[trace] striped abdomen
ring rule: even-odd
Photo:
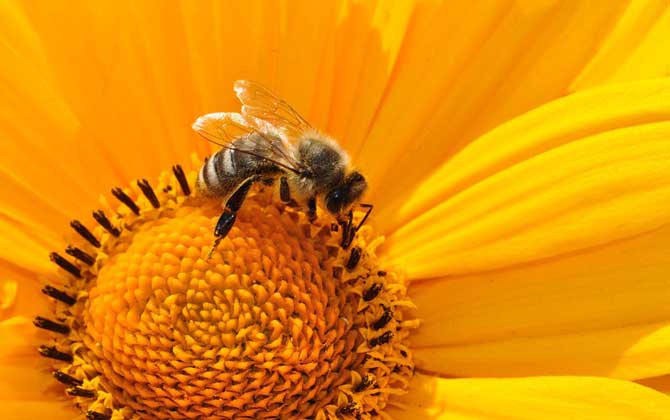
[[[271,162],[261,157],[267,150],[267,139],[257,134],[251,134],[234,141],[231,146],[235,149],[223,148],[212,155],[205,163],[200,170],[197,183],[198,188],[207,195],[225,197],[231,193],[244,181],[250,177],[255,176],[270,178],[282,173],[280,168]],[[246,150],[254,154],[245,153]]]

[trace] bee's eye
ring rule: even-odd
[[[338,214],[341,210],[343,206],[343,202],[344,196],[343,192],[339,189],[335,189],[330,191],[327,195],[326,200],[326,206],[329,212],[334,214]]]

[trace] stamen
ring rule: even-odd
[[[58,351],[55,347],[42,345],[38,349],[39,353],[43,356],[49,358],[66,362],[73,362],[73,356],[69,354]]]
[[[345,415],[353,415],[356,419],[360,418],[360,415],[356,402],[352,401],[345,406],[341,407],[338,411],[340,414]]]
[[[174,174],[182,190],[185,195],[190,195],[191,191],[189,184],[182,167],[179,165],[174,165],[172,168]]]
[[[384,327],[390,322],[393,317],[393,313],[390,308],[384,305],[381,305],[384,310],[384,312],[380,318],[371,325],[374,330],[378,330]]]
[[[368,289],[364,292],[362,296],[364,301],[368,302],[372,300],[379,295],[383,287],[383,283],[375,283]]]
[[[354,247],[351,251],[350,256],[346,264],[346,267],[348,271],[352,271],[357,265],[361,257],[361,249],[358,247]]]
[[[100,248],[101,244],[89,230],[82,224],[77,220],[72,220],[70,225],[75,231],[92,245],[97,248]]]
[[[96,392],[92,390],[86,389],[79,387],[74,387],[66,389],[66,393],[71,396],[74,396],[88,398],[93,398],[96,396]]]
[[[107,420],[111,419],[111,415],[97,412],[89,410],[86,415],[87,419],[90,420]]]
[[[97,211],[93,212],[93,216],[96,221],[106,230],[115,237],[120,237],[120,230],[112,225],[110,221],[101,209]]]
[[[56,252],[52,252],[50,255],[50,260],[55,263],[60,267],[74,276],[78,278],[82,278],[79,268],[74,265]]]
[[[132,211],[135,215],[139,215],[140,210],[136,203],[120,188],[117,187],[112,189],[112,194],[122,203]]]
[[[92,266],[95,262],[95,257],[92,256],[79,248],[70,245],[66,249],[67,254],[76,258],[80,261],[87,265]]]
[[[61,371],[56,370],[53,373],[54,378],[63,384],[73,387],[82,385],[83,381]]]
[[[353,388],[354,392],[361,392],[368,388],[368,387],[374,383],[372,375],[366,374],[366,375],[362,377],[361,381]]]
[[[63,334],[69,334],[70,329],[67,325],[55,322],[51,320],[39,316],[34,319],[33,323],[36,327],[58,333]]]
[[[160,203],[158,199],[155,194],[154,190],[146,179],[137,180],[137,184],[140,188],[145,196],[151,204],[156,209],[160,207]]]
[[[369,345],[370,347],[374,347],[388,343],[393,337],[393,333],[390,331],[388,331],[379,336],[375,337],[369,341]]]
[[[42,289],[42,293],[53,298],[62,302],[70,306],[74,305],[76,302],[76,297],[71,296],[64,292],[49,285],[47,285]]]

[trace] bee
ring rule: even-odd
[[[367,181],[361,173],[351,168],[349,156],[335,140],[320,133],[309,125],[291,106],[258,83],[246,80],[239,80],[234,83],[234,91],[242,104],[241,113],[223,112],[207,114],[198,118],[193,125],[193,129],[207,140],[222,147],[206,161],[198,173],[197,188],[205,195],[226,200],[225,208],[214,229],[215,240],[212,252],[234,225],[236,216],[253,184],[257,182],[272,184],[279,180],[279,199],[285,203],[302,205],[310,220],[316,219],[317,199],[333,217],[342,228],[341,246],[345,249],[351,244],[355,235],[371,213],[373,205],[358,202],[367,188]],[[367,210],[360,222],[355,226],[353,220],[353,207],[357,204]]]

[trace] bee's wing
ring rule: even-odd
[[[204,115],[200,117],[193,123],[192,128],[199,134],[211,142],[226,148],[234,141],[246,135],[253,133],[257,130],[238,113],[231,113],[219,112]]]
[[[259,121],[264,126],[256,126],[253,120],[245,119],[240,113],[230,113],[219,112],[204,115],[198,118],[192,126],[195,131],[209,141],[222,147],[254,155],[272,162],[285,169],[298,173],[304,168],[292,158],[292,154],[289,150],[293,146],[277,134],[275,128]],[[256,144],[253,150],[234,144],[235,140],[254,133],[258,135]]]
[[[275,95],[262,85],[256,82],[245,80],[239,80],[234,83],[234,90],[238,98],[243,104],[242,111],[242,115],[249,120],[255,121],[256,124],[260,125],[264,122],[274,127],[282,132],[284,140],[291,142],[300,137],[301,134],[308,130],[312,130],[311,126],[287,103],[283,100]]]

